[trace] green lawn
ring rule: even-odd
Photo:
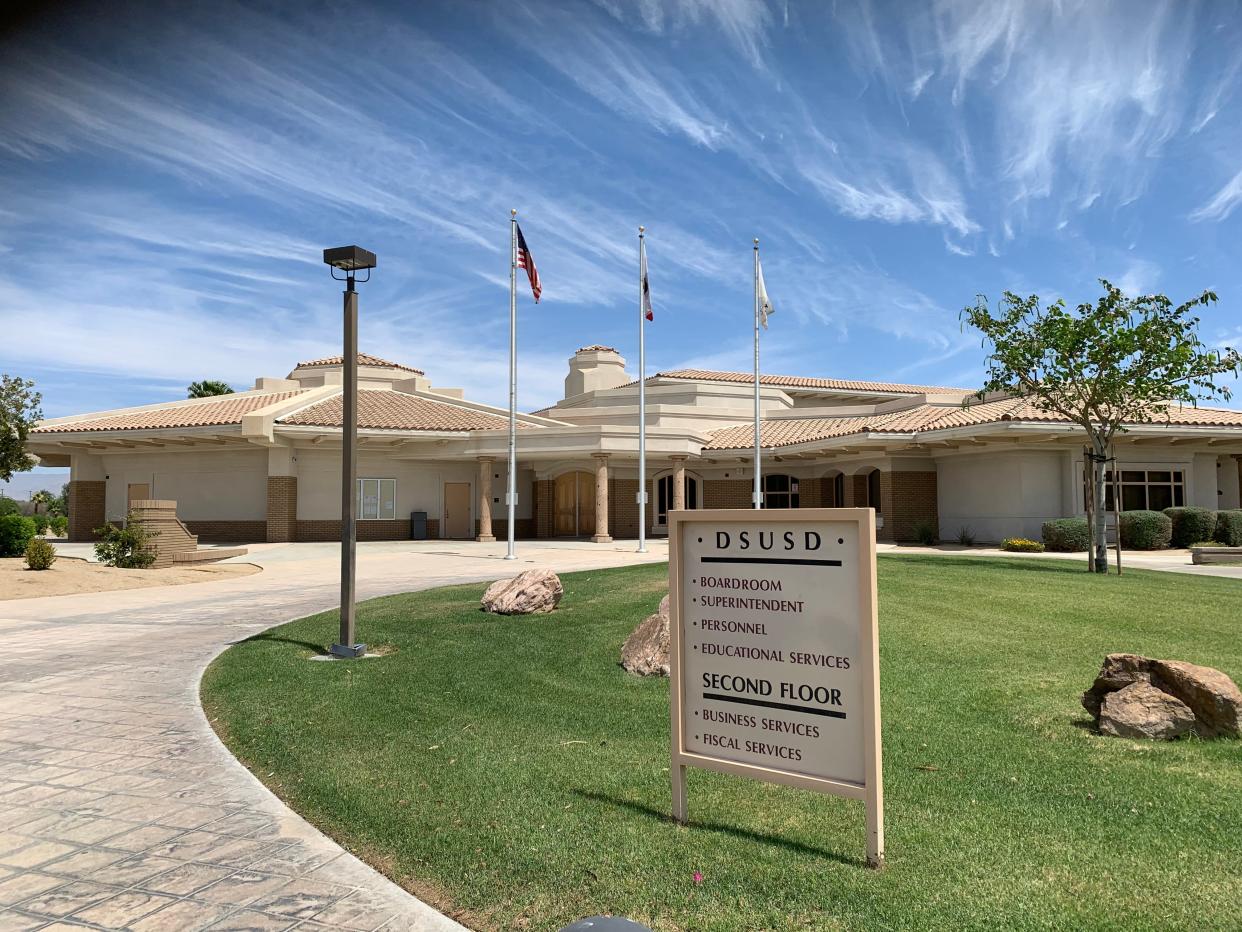
[[[404,885],[477,929],[553,929],[595,911],[627,915],[660,930],[845,929],[1236,929],[1242,921],[1242,741],[1142,743],[1093,736],[1078,701],[1107,652],[1124,650],[1212,665],[1242,680],[1242,584],[1231,580],[1129,571],[1122,578],[1088,576],[1077,563],[1016,559],[881,557],[879,575],[888,867],[880,873],[864,867],[863,810],[855,802],[699,771],[689,773],[690,827],[668,821],[668,681],[630,677],[617,666],[620,644],[666,590],[664,566],[568,574],[560,610],[552,616],[502,619],[478,611],[478,584],[377,599],[359,607],[359,631],[370,644],[391,646],[388,657],[348,663],[307,662],[335,633],[335,612],[297,621],[231,648],[209,668],[202,686],[207,713],[236,755],[307,819]]]

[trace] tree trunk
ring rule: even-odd
[[[1108,574],[1108,557],[1107,553],[1105,497],[1106,492],[1105,479],[1105,467],[1106,451],[1101,438],[1093,438],[1093,474],[1094,480],[1092,492],[1093,519],[1095,530],[1095,549],[1094,572]]]

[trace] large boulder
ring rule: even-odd
[[[661,601],[657,612],[647,617],[629,636],[622,647],[621,664],[624,669],[633,674],[641,676],[670,676],[670,635],[669,598],[666,594]]]
[[[1242,692],[1227,675],[1215,669],[1179,661],[1153,659],[1139,655],[1118,653],[1107,656],[1093,685],[1082,697],[1082,705],[1095,717],[1103,732],[1103,707],[1113,694],[1125,690],[1136,684],[1145,684],[1174,699],[1189,709],[1193,716],[1193,732],[1204,738],[1242,736]]]
[[[1128,738],[1173,739],[1191,731],[1195,725],[1195,716],[1186,704],[1158,689],[1149,682],[1138,681],[1106,695],[1101,704],[1098,722],[1101,734]]]
[[[511,579],[498,581],[489,586],[481,600],[483,610],[491,613],[507,615],[538,614],[549,613],[556,608],[563,595],[563,586],[557,575],[549,569],[535,569],[526,571]]]

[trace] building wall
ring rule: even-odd
[[[1219,457],[1217,467],[1217,479],[1220,492],[1217,506],[1222,509],[1238,509],[1242,500],[1242,491],[1239,480],[1240,476],[1239,471],[1242,466],[1242,461],[1229,455]]]
[[[1028,451],[1024,450],[943,457],[937,460],[937,495],[939,534],[943,540],[956,540],[961,529],[966,529],[980,542],[996,542],[1013,535],[1039,540],[1043,522],[1062,517],[1064,458],[1058,450]]]
[[[359,519],[358,539],[407,539],[409,535],[409,514],[415,511],[426,511],[428,518],[429,536],[439,537],[443,514],[443,485],[450,481],[470,484],[471,526],[477,524],[477,499],[478,461],[465,461],[458,463],[427,463],[389,458],[375,453],[359,454],[357,472],[359,478],[391,478],[396,480],[396,517],[392,519]],[[299,450],[296,457],[297,479],[297,520],[299,539],[323,540],[339,538],[339,530],[334,535],[329,529],[334,525],[339,528],[340,512],[340,456],[338,451]],[[519,487],[519,508],[523,498],[530,499]],[[497,493],[497,480],[493,478],[493,494]],[[499,494],[503,496],[503,483]]]
[[[915,540],[919,527],[925,524],[938,529],[938,477],[934,470],[921,471],[895,471],[882,474],[882,488],[885,523],[885,529],[890,539],[900,542]]]
[[[209,452],[118,453],[102,456],[107,485],[105,507],[108,520],[123,521],[126,515],[128,486],[133,483],[149,484],[151,498],[178,501],[178,517],[187,522],[265,522],[267,507],[267,453],[259,447],[252,450],[221,450]]]

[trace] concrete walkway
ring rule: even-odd
[[[333,545],[257,545],[244,560],[264,566],[263,574],[202,584],[0,602],[0,633],[5,645],[0,674],[0,930],[92,928],[135,930],[444,930],[461,928],[357,860],[289,810],[222,747],[200,711],[197,686],[204,667],[226,646],[276,624],[337,605],[338,561]],[[359,545],[359,598],[504,576],[538,565],[567,571],[667,560],[667,545],[652,541],[649,555],[636,555],[633,544],[521,543],[517,563],[502,561],[504,546],[426,542]]]

